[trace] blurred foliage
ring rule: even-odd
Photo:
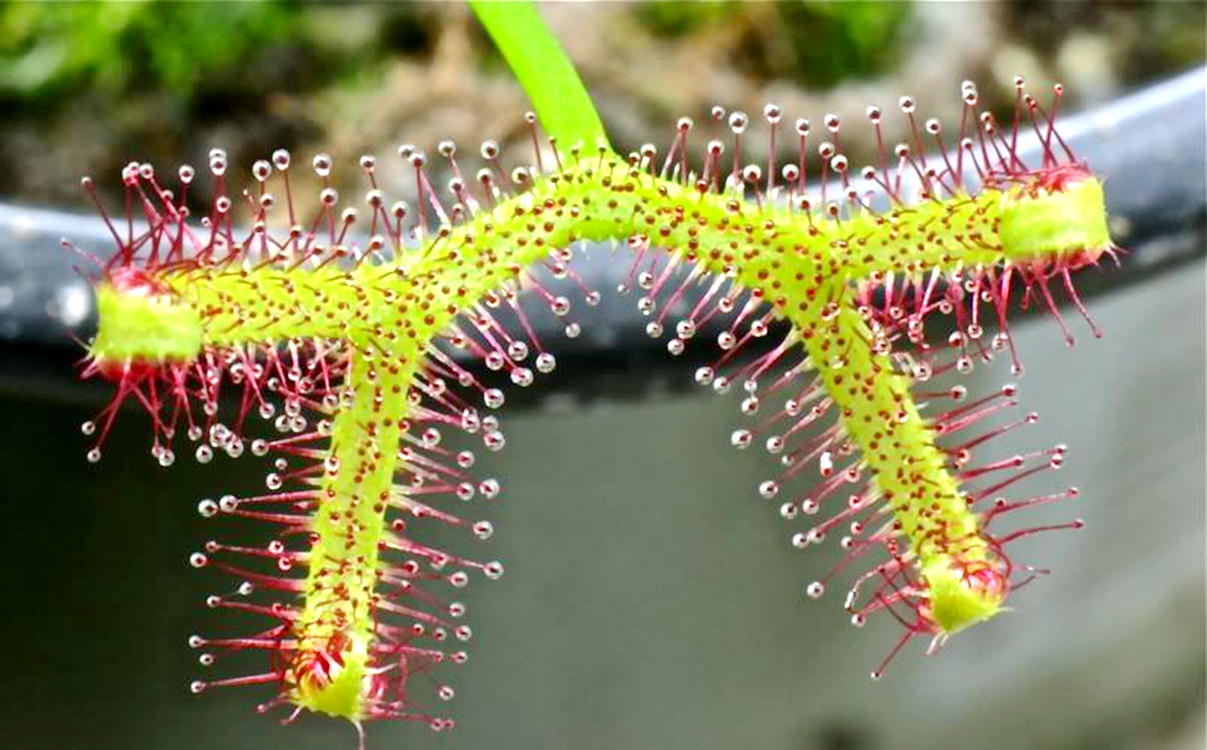
[[[1046,59],[1056,55],[1072,34],[1096,35],[1110,42],[1110,72],[1123,82],[1140,83],[1164,74],[1173,74],[1202,63],[1207,56],[1207,36],[1203,33],[1207,20],[1207,6],[1202,2],[1166,2],[1138,3],[1127,0],[1019,0],[1002,6],[1007,13],[1004,18],[1010,37]]]
[[[355,139],[357,148],[380,147],[405,129],[422,137],[477,137],[497,127],[486,110],[457,120],[457,108],[497,107],[500,80],[510,77],[505,63],[482,30],[457,3],[303,0],[156,1],[66,3],[0,0],[0,161],[10,167],[0,193],[30,200],[73,200],[78,172],[114,172],[131,159],[198,161],[215,144],[227,149],[236,163],[276,147],[330,149]],[[671,98],[684,111],[705,110],[722,91],[832,90],[851,80],[872,83],[918,64],[944,65],[947,40],[933,37],[934,18],[976,17],[981,23],[977,45],[958,43],[966,75],[982,75],[997,65],[1016,73],[1020,62],[1039,79],[1063,80],[1101,100],[1137,83],[1201,63],[1207,56],[1203,3],[1141,3],[1116,0],[1016,0],[1010,3],[944,6],[888,0],[785,0],[766,2],[662,0],[595,5],[588,14],[568,4],[550,3],[546,13],[560,33],[581,36],[576,63],[602,95],[618,136],[638,142],[682,112],[667,112],[657,104],[665,81],[695,101]],[[668,59],[690,61],[672,71],[656,69]],[[917,55],[922,44],[933,54]]]
[[[691,2],[680,0],[658,0],[630,6],[634,17],[653,35],[669,39],[684,37],[723,24],[742,38],[735,48],[740,51],[739,66],[761,77],[787,77],[807,84],[828,87],[850,78],[861,78],[892,69],[910,20],[910,2],[878,0],[788,0],[772,3],[745,4],[726,0]]]
[[[1144,16],[1141,24],[1154,39],[1159,40],[1158,44],[1135,44],[1135,58],[1128,73],[1130,77],[1142,80],[1145,75],[1151,76],[1153,70],[1176,72],[1201,63],[1207,55],[1207,37],[1203,32],[1207,5],[1199,3],[1155,3],[1142,8]]]
[[[102,95],[117,96],[135,89],[161,89],[184,101],[191,99],[205,81],[234,77],[267,49],[291,38],[298,28],[299,16],[282,2],[173,3],[139,0],[121,3],[49,3],[17,2],[0,5],[0,96],[53,106],[80,88],[95,87]]]
[[[862,78],[892,69],[895,65],[911,12],[910,3],[855,0],[848,2],[828,2],[824,0],[803,0],[775,4],[778,25],[786,31],[793,55],[795,79],[815,86],[832,86],[845,79]]]
[[[702,0],[698,2],[686,2],[682,0],[656,0],[652,2],[635,3],[632,7],[635,17],[648,29],[657,36],[672,38],[682,36],[702,26],[728,17],[734,9],[734,3],[729,0]]]
[[[832,85],[844,78],[860,78],[891,69],[897,58],[901,40],[905,37],[911,10],[909,2],[875,2],[861,1],[837,3],[820,0],[808,0],[800,3],[787,3],[777,6],[787,28],[792,29],[793,46],[797,56],[797,68],[803,80],[822,85]],[[817,44],[818,40],[826,40],[826,44]]]

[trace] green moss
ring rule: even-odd
[[[297,32],[299,15],[284,2],[180,3],[137,0],[123,3],[6,3],[0,7],[0,94],[36,101],[61,99],[64,95],[90,86],[111,97],[139,90],[161,89],[185,101],[192,97],[202,83],[213,78],[225,79],[242,72],[270,46],[289,40]]]
[[[818,85],[832,85],[844,79],[867,77],[891,69],[898,58],[903,41],[907,39],[911,7],[908,2],[890,2],[857,0],[853,2],[830,2],[809,0],[799,3],[785,3],[780,9],[792,34],[793,45],[797,56],[797,71],[800,79]],[[799,17],[804,23],[795,23]]]
[[[672,38],[682,36],[700,28],[723,20],[732,15],[735,4],[727,0],[703,0],[699,2],[688,2],[684,0],[658,0],[654,2],[642,2],[634,3],[630,6],[633,16],[645,27],[658,36]]]
[[[828,87],[848,79],[864,78],[893,69],[903,45],[909,37],[910,3],[878,0],[853,0],[849,2],[829,2],[822,0],[796,0],[774,4],[778,27],[787,37],[793,57],[791,74],[798,80],[811,85]],[[776,61],[767,61],[774,68]]]

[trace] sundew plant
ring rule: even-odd
[[[248,452],[272,462],[262,495],[201,500],[201,515],[238,517],[276,530],[266,547],[211,540],[189,562],[233,577],[233,593],[208,597],[209,608],[262,615],[262,629],[233,635],[193,635],[189,640],[207,674],[190,685],[194,693],[241,685],[265,686],[260,712],[282,707],[287,721],[306,709],[349,720],[363,741],[366,721],[406,718],[442,731],[455,725],[441,706],[456,694],[440,674],[467,661],[472,632],[457,593],[474,577],[498,579],[504,565],[432,547],[431,528],[445,524],[484,542],[494,529],[471,516],[474,500],[498,497],[500,481],[475,474],[475,452],[447,448],[446,435],[462,430],[492,452],[505,447],[499,418],[507,387],[527,388],[555,368],[557,343],[537,337],[532,313],[546,307],[576,337],[601,297],[574,270],[583,243],[611,243],[649,332],[677,356],[692,344],[716,348],[715,362],[694,372],[696,382],[720,392],[739,391],[748,424],[729,438],[735,448],[758,447],[778,457],[779,471],[756,488],[799,528],[791,542],[800,549],[833,541],[846,553],[836,567],[803,586],[803,596],[820,600],[842,579],[838,600],[857,627],[874,615],[896,619],[902,632],[870,675],[879,680],[895,653],[916,637],[934,651],[952,635],[1002,613],[1014,591],[1044,572],[1012,558],[1011,544],[1025,535],[1082,524],[1028,525],[1019,511],[1076,497],[1075,487],[1036,496],[1011,496],[1019,479],[1060,467],[1065,449],[1059,445],[1001,460],[978,460],[982,445],[1037,418],[1018,414],[1015,385],[977,396],[933,381],[1003,355],[1022,374],[1010,331],[1009,312],[1019,306],[1048,310],[1072,343],[1057,300],[1070,301],[1098,335],[1074,288],[1072,272],[1112,256],[1101,183],[1067,147],[1055,125],[1063,91],[1035,98],[1019,78],[1013,118],[1002,121],[982,109],[975,84],[962,85],[963,115],[953,126],[922,118],[908,96],[892,115],[872,105],[866,112],[880,154],[875,164],[856,168],[844,154],[840,118],[791,122],[771,103],[756,117],[716,108],[705,124],[680,119],[666,146],[615,152],[573,67],[530,5],[480,4],[475,10],[531,99],[532,152],[512,160],[486,140],[475,171],[452,142],[398,149],[415,185],[414,202],[391,201],[378,186],[376,158],[360,158],[367,191],[345,206],[330,182],[332,159],[319,154],[311,165],[323,184],[315,209],[290,188],[294,159],[283,149],[252,165],[249,179],[237,180],[222,150],[209,154],[214,193],[203,216],[187,210],[195,169],[181,166],[173,186],[148,163],[124,168],[125,204],[117,213],[98,204],[117,248],[95,274],[100,328],[88,346],[83,375],[110,379],[117,393],[98,417],[82,424],[95,463],[123,402],[138,403],[150,417],[153,456],[165,467],[184,449],[201,461]],[[745,161],[742,137],[758,121],[772,143],[766,163]],[[262,668],[250,673],[223,672],[225,655],[262,651]],[[908,121],[906,142],[885,143],[880,122],[891,115]],[[954,330],[937,344],[926,328],[935,317]],[[1020,143],[1038,141],[1038,158],[1024,162]],[[437,162],[453,175],[445,185],[428,176]],[[778,163],[776,145],[795,147],[796,159]]]

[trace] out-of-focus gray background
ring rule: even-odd
[[[775,468],[770,457],[729,449],[738,400],[689,387],[693,367],[624,337],[565,358],[552,382],[512,400],[502,415],[509,446],[482,470],[501,477],[505,493],[481,514],[496,523],[489,550],[508,564],[502,582],[474,582],[465,596],[476,635],[469,664],[452,672],[458,730],[442,737],[408,724],[370,726],[370,747],[553,750],[1160,749],[1204,748],[1205,341],[1202,189],[1183,197],[1199,223],[1173,228],[1137,252],[1089,304],[1107,337],[1096,341],[1082,329],[1071,351],[1047,317],[1020,322],[1022,409],[1040,411],[1041,422],[994,448],[1001,456],[1065,441],[1072,447],[1064,469],[1019,488],[1047,492],[1078,484],[1082,499],[1032,515],[1032,520],[1085,518],[1083,531],[1037,536],[1019,545],[1018,557],[1055,571],[1012,599],[1017,611],[960,636],[934,659],[910,647],[877,685],[867,675],[898,634],[890,621],[851,629],[835,595],[808,602],[801,586],[830,568],[834,551],[791,549],[791,526],[754,489]],[[346,175],[362,150],[389,155],[399,141],[518,139],[525,101],[469,15],[454,5],[139,4],[91,6],[0,5],[0,155],[7,167],[0,200],[79,210],[78,175],[93,172],[116,191],[116,170],[131,159],[202,164],[210,146],[225,146],[239,165],[287,144],[300,156],[326,149],[344,160]],[[161,470],[147,452],[147,435],[136,412],[121,422],[100,465],[87,464],[78,425],[104,403],[105,389],[73,384],[70,344],[0,325],[0,568],[6,573],[0,635],[0,747],[21,750],[342,748],[356,741],[348,725],[307,715],[286,729],[251,710],[267,694],[245,689],[191,696],[186,684],[200,672],[184,640],[219,620],[200,603],[221,581],[188,568],[187,555],[220,530],[196,516],[197,499],[262,487],[263,467],[253,457]],[[1001,4],[599,4],[546,6],[544,12],[576,59],[621,147],[666,140],[675,116],[702,114],[714,101],[756,112],[767,99],[781,102],[789,116],[860,115],[865,104],[912,92],[927,111],[950,112],[964,77],[1006,102],[1015,71],[1042,85],[1060,78],[1070,91],[1070,109],[1088,108],[1204,61],[1204,7],[1192,4],[1115,5],[1069,2]],[[979,369],[966,381],[972,394],[1013,379],[1001,363]],[[41,228],[17,224],[0,241],[6,254]],[[1160,122],[1128,136],[1160,147]],[[1180,242],[1182,260],[1141,262]],[[0,313],[24,300],[17,289],[0,297]],[[262,531],[240,524],[225,535],[247,539]],[[1114,174],[1107,191],[1126,189],[1129,174]],[[1173,162],[1192,171],[1203,185],[1204,165]]]

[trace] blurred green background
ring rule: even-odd
[[[212,3],[136,1],[123,3],[0,3],[0,158],[8,167],[0,196],[75,206],[79,174],[115,176],[129,160],[203,164],[210,147],[227,148],[234,164],[248,164],[281,146],[354,159],[366,150],[389,155],[401,140],[431,144],[445,137],[469,144],[491,137],[506,144],[524,141],[522,94],[467,9],[459,3],[308,3],[283,0]],[[987,102],[1000,109],[1013,104],[1013,75],[1023,73],[1041,89],[1058,79],[1066,83],[1070,108],[1103,101],[1142,82],[1187,69],[1205,58],[1202,3],[1106,3],[1089,0],[1003,3],[804,2],[549,3],[544,14],[575,59],[620,149],[669,139],[677,116],[702,118],[714,103],[757,113],[768,100],[815,119],[828,110],[859,117],[872,100],[887,105],[909,92],[934,116],[958,114],[960,80],[976,79]],[[865,128],[849,128],[844,141],[856,163],[867,151]],[[766,146],[752,133],[752,157]],[[102,189],[119,181],[101,179]]]
[[[753,490],[774,462],[728,451],[728,435],[740,422],[736,400],[685,389],[693,366],[624,350],[566,359],[552,382],[502,413],[509,448],[484,463],[506,487],[497,506],[480,509],[499,529],[488,545],[509,571],[500,583],[473,583],[466,596],[475,635],[470,663],[452,674],[458,730],[444,737],[407,724],[370,727],[369,747],[524,750],[1187,750],[1204,747],[1204,393],[1204,265],[1196,259],[1091,301],[1108,337],[1067,350],[1048,319],[1020,324],[1020,348],[1028,365],[1021,409],[1041,412],[1041,425],[998,446],[1002,455],[1063,441],[1073,446],[1066,469],[1018,490],[1082,486],[1077,509],[1052,508],[1051,519],[1084,516],[1087,530],[1030,539],[1019,554],[1056,572],[1014,599],[1018,612],[961,636],[934,660],[910,648],[879,685],[866,678],[897,632],[887,621],[851,630],[835,596],[810,604],[800,586],[829,568],[837,549],[800,555],[786,543],[793,530]],[[465,7],[450,3],[319,4],[298,2],[67,4],[0,4],[0,200],[85,209],[77,178],[92,173],[112,201],[118,194],[118,170],[130,160],[201,164],[216,145],[245,167],[283,145],[305,160],[319,150],[334,154],[350,189],[360,188],[354,158],[365,151],[391,156],[399,142],[523,143],[525,99]],[[46,355],[54,370],[10,368],[0,382],[0,489],[9,520],[0,527],[0,568],[8,572],[0,638],[0,747],[16,750],[320,750],[355,747],[349,726],[308,715],[286,729],[251,710],[267,693],[249,689],[190,696],[186,685],[200,673],[185,638],[227,624],[201,606],[204,595],[229,583],[189,569],[187,555],[212,536],[251,541],[265,528],[221,528],[196,516],[196,500],[261,487],[265,468],[254,458],[160,469],[147,453],[147,432],[136,413],[121,421],[100,465],[87,464],[78,425],[105,403],[106,389],[72,383],[71,352]],[[1088,107],[1207,60],[1203,4],[1066,2],[1043,3],[601,3],[545,5],[542,10],[580,68],[620,149],[668,140],[678,115],[703,116],[714,102],[753,112],[776,100],[789,116],[861,115],[866,105],[911,93],[936,117],[958,113],[960,80],[974,79],[996,108],[1010,105],[1015,72],[1043,87],[1062,79],[1072,109]],[[969,391],[986,392],[1010,377],[1002,365],[975,372]],[[870,147],[853,127],[843,137],[855,160]],[[751,159],[767,146],[751,133]]]

